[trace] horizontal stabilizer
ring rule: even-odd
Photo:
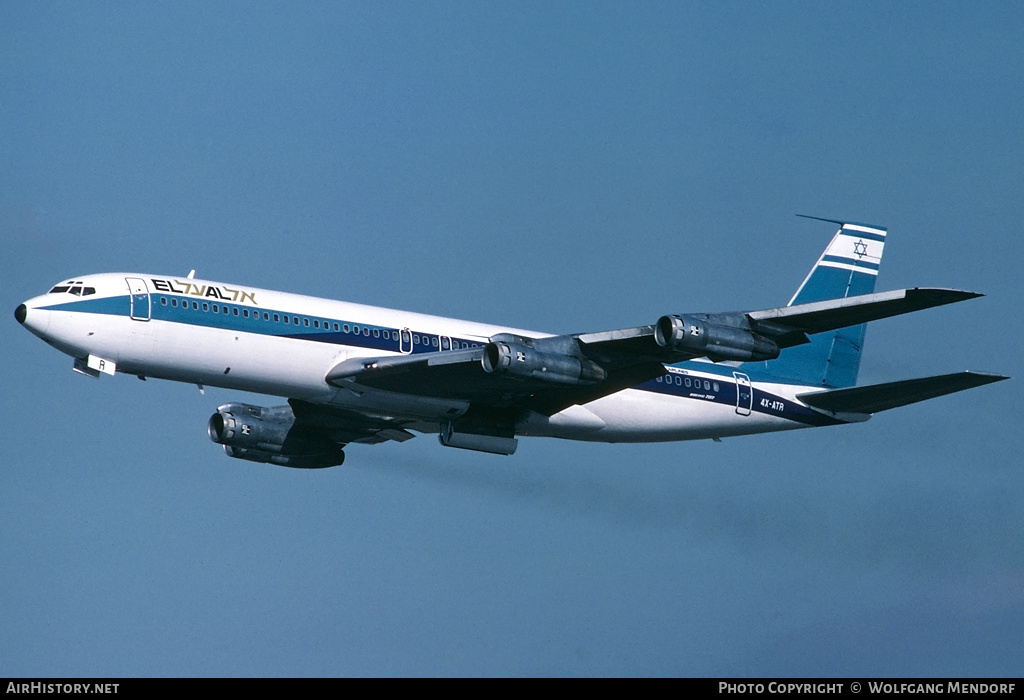
[[[1009,378],[1001,375],[966,371],[958,373],[866,386],[800,394],[795,397],[809,406],[835,413],[848,413],[871,414],[1003,380]]]

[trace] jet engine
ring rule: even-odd
[[[224,446],[225,452],[228,456],[256,462],[296,468],[324,468],[343,464],[345,456],[343,450],[334,442],[303,434],[302,428],[295,428],[295,417],[290,405],[268,408],[236,403],[221,405],[209,420],[208,431],[211,440]]]
[[[772,360],[779,356],[779,347],[773,340],[746,329],[712,324],[695,317],[671,315],[661,317],[655,327],[655,340],[659,346],[678,352],[689,352],[699,356],[705,356],[714,361],[733,360],[742,362]]]
[[[481,361],[483,369],[489,373],[503,373],[526,379],[533,379],[560,384],[579,385],[594,384],[605,379],[607,375],[604,369],[592,361],[559,353],[543,352],[519,343],[502,341],[492,341],[487,344]]]

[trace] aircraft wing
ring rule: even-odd
[[[977,292],[940,288],[913,288],[758,311],[745,314],[754,324],[767,330],[776,325],[791,333],[799,332],[812,334],[859,324],[983,296]]]
[[[936,288],[914,288],[750,312],[734,312],[662,317],[656,324],[602,332],[537,338],[498,334],[485,347],[396,356],[345,359],[326,374],[328,384],[355,390],[360,386],[427,397],[464,401],[505,418],[523,409],[532,409],[549,416],[574,404],[582,404],[665,374],[664,364],[699,358],[745,361],[774,359],[781,349],[807,342],[808,335],[977,297],[975,292]]]
[[[716,327],[747,331],[771,339],[780,349],[806,343],[806,335],[828,331],[983,296],[975,292],[942,288],[911,288],[749,312],[735,312],[689,315],[682,318],[693,318]],[[657,324],[613,331],[584,334],[576,336],[587,348],[588,353],[607,356],[640,355],[676,362],[708,354],[690,353],[687,358],[660,346],[656,341]]]

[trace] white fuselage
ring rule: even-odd
[[[468,409],[468,402],[360,388],[359,392],[330,385],[324,380],[329,369],[349,358],[380,357],[481,346],[499,332],[538,338],[549,334],[208,281],[133,273],[112,273],[79,277],[55,288],[92,289],[92,293],[51,292],[25,302],[23,325],[55,347],[75,358],[103,358],[123,373],[261,393],[344,407],[362,413],[414,420],[416,430],[434,431],[440,422]],[[530,412],[515,425],[518,434],[607,442],[638,442],[698,439],[790,429],[841,422],[799,403],[796,394],[815,389],[752,377],[749,370],[692,360],[669,368],[663,377],[548,416]]]

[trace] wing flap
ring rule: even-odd
[[[359,379],[372,376],[391,376],[411,371],[417,368],[435,367],[479,362],[483,356],[484,348],[472,348],[468,349],[445,351],[431,353],[362,358],[349,358],[334,366],[325,377],[329,384],[336,385],[343,380],[352,378]]]
[[[1003,380],[1009,378],[1003,375],[967,371],[956,373],[867,386],[798,394],[796,398],[809,406],[834,413],[872,414]]]
[[[468,401],[478,408],[486,407],[503,410],[516,409],[529,409],[550,416],[571,405],[585,403],[636,385],[665,373],[664,365],[657,361],[646,360],[641,356],[635,356],[621,366],[609,368],[607,376],[602,382],[572,386],[520,378],[498,373],[487,373],[481,366],[484,348],[431,353],[419,355],[346,359],[327,372],[326,380],[330,385],[346,388],[364,387],[417,396]]]
[[[549,387],[541,382],[510,378],[506,375],[486,372],[481,365],[484,348],[472,348],[464,350],[431,352],[413,355],[347,359],[332,368],[326,375],[326,381],[331,385],[342,388],[363,387],[424,397],[475,402],[491,405],[506,405],[517,399]]]

